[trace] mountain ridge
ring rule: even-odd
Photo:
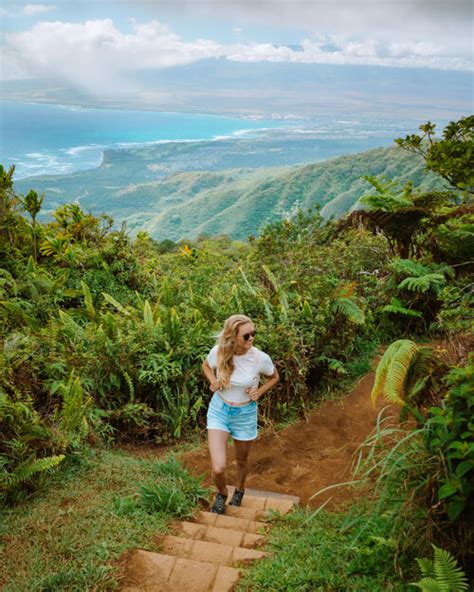
[[[118,224],[125,219],[131,232],[145,231],[158,240],[170,239],[175,240],[192,239],[202,234],[227,234],[233,238],[244,240],[250,235],[255,235],[267,223],[278,220],[296,205],[305,209],[319,206],[324,217],[338,217],[356,207],[360,197],[372,191],[371,186],[361,178],[365,175],[379,175],[390,178],[403,184],[410,180],[423,191],[444,188],[440,178],[425,170],[422,158],[396,147],[374,149],[317,162],[267,167],[242,167],[214,170],[218,164],[214,145],[198,143],[198,154],[205,153],[203,161],[193,160],[193,147],[185,143],[180,146],[147,147],[107,153],[99,170],[84,171],[62,176],[37,177],[18,181],[15,185],[23,192],[33,188],[46,193],[44,215],[50,213],[63,202],[78,200],[84,209],[89,209],[95,214],[104,212],[112,216]],[[233,148],[244,155],[244,148],[254,145],[250,142]],[[265,159],[266,144],[256,156]],[[191,170],[176,170],[179,166],[190,166]],[[178,153],[184,158],[184,162],[177,157]],[[167,158],[171,164],[166,168]]]

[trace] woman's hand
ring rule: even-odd
[[[218,380],[216,379],[215,379],[211,381],[209,387],[212,392],[214,392],[220,389],[220,384]]]
[[[259,389],[257,387],[253,387],[246,389],[246,391],[245,391],[249,398],[253,401],[257,401],[260,397]]]

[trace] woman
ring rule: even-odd
[[[257,400],[279,381],[279,375],[268,355],[254,346],[255,329],[251,319],[244,315],[232,315],[226,321],[217,343],[211,350],[203,364],[203,371],[210,383],[210,390],[214,393],[209,406],[207,417],[208,440],[213,478],[218,492],[210,512],[225,514],[225,504],[228,495],[226,479],[226,465],[227,443],[229,435],[233,437],[238,470],[237,486],[229,503],[229,505],[240,506],[245,490],[245,481],[248,471],[248,458],[252,441],[257,438]],[[260,374],[266,375],[270,378],[260,386]]]

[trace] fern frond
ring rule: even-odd
[[[427,558],[416,558],[416,562],[417,562],[421,572],[422,576],[427,577],[434,577],[435,573],[434,572],[434,564],[432,560]]]
[[[393,357],[390,366],[383,392],[387,400],[397,402],[405,396],[405,381],[411,364],[419,349],[415,342],[408,340],[399,340],[402,342]]]
[[[350,282],[346,283],[338,287],[336,291],[336,297],[339,298],[350,298],[353,296],[357,289],[357,284],[354,280]]]
[[[106,301],[113,305],[118,310],[122,313],[127,316],[130,316],[130,311],[128,310],[119,302],[109,294],[102,291],[102,295]]]
[[[399,275],[404,275],[408,276],[419,277],[429,273],[431,269],[417,262],[410,259],[406,259],[396,258],[391,261],[389,267]]]
[[[430,273],[422,276],[405,278],[398,286],[399,289],[406,289],[412,292],[417,292],[424,293],[431,289],[437,293],[446,283],[445,277],[441,274],[437,273]]]
[[[143,312],[143,319],[146,326],[150,328],[154,328],[154,322],[153,313],[149,302],[147,298],[144,303]]]
[[[352,300],[348,298],[338,298],[333,302],[332,308],[335,313],[339,313],[343,315],[355,324],[362,325],[365,321],[365,316],[363,312],[359,306]]]
[[[447,551],[432,545],[434,549],[434,570],[437,582],[451,592],[461,592],[469,589],[468,588],[467,579],[461,568],[457,564],[456,559]]]
[[[92,297],[89,286],[83,281],[80,281],[84,297],[84,301],[89,318],[94,319],[96,315],[96,311],[93,302]]]
[[[450,592],[447,589],[440,587],[439,583],[433,578],[422,578],[419,582],[413,583],[411,585],[418,587],[424,592]]]
[[[0,489],[9,490],[30,479],[34,474],[48,470],[58,465],[64,460],[65,456],[61,454],[61,455],[54,456],[33,460],[30,459],[17,466],[13,472],[0,475]]]
[[[407,316],[417,317],[419,318],[423,316],[421,312],[404,307],[399,299],[392,297],[390,304],[386,305],[382,308],[382,312],[392,313],[397,314],[401,314]]]
[[[59,317],[63,327],[71,336],[77,335],[83,332],[82,327],[67,313],[60,309],[59,310]]]
[[[377,367],[374,385],[371,395],[372,403],[375,405],[376,400],[379,395],[383,395],[389,402],[403,405],[404,387],[405,380],[411,363],[414,357],[419,350],[418,346],[412,340],[397,340],[388,347]]]

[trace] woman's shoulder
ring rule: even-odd
[[[264,358],[268,358],[270,357],[267,353],[260,349],[254,346],[253,345],[253,350],[255,355],[260,359]]]

